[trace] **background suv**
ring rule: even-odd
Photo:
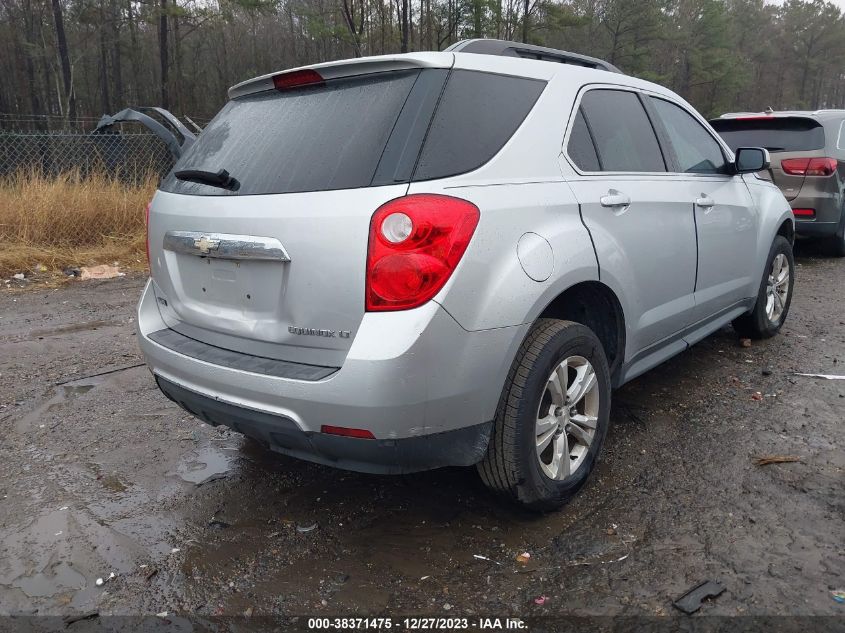
[[[772,336],[787,318],[793,281],[793,214],[777,187],[748,174],[767,167],[765,149],[742,149],[735,158],[707,123],[680,97],[660,86],[621,74],[600,60],[514,43],[484,40],[461,42],[445,52],[374,57],[321,64],[253,79],[230,89],[230,100],[165,178],[148,211],[148,240],[151,275],[138,307],[139,341],[161,391],[202,420],[232,427],[282,453],[358,471],[402,473],[443,466],[476,464],[488,486],[534,509],[556,508],[575,493],[592,470],[608,428],[612,385],[621,385],[732,321],[746,335]]]
[[[845,110],[820,110],[812,112],[791,111],[758,113],[727,114],[710,122],[733,150],[745,146],[767,147],[772,157],[770,168],[759,173],[759,177],[775,182],[793,207],[798,235],[826,239],[831,245],[835,256],[845,256]]]

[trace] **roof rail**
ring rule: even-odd
[[[597,69],[622,74],[619,69],[606,61],[596,58],[551,48],[509,41],[492,39],[471,39],[460,41],[446,48],[444,52],[460,52],[515,57],[555,62]]]

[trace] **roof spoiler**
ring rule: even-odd
[[[446,48],[444,52],[457,52],[516,57],[554,62],[596,69],[622,74],[621,70],[606,61],[597,58],[561,50],[528,44],[494,39],[471,39],[460,41]]]
[[[163,141],[174,158],[178,159],[184,152],[196,139],[196,135],[192,132],[175,116],[170,112],[162,108],[154,107],[127,108],[113,115],[103,115],[93,132],[95,134],[107,134],[115,124],[125,122],[138,122],[146,127]],[[144,111],[155,113],[163,119],[164,123],[144,113]]]

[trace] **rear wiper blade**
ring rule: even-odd
[[[215,172],[204,170],[199,170],[187,169],[174,172],[175,177],[180,180],[196,182],[224,188],[234,191],[238,190],[240,184],[238,180],[231,176],[227,170],[223,169]]]

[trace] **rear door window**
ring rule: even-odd
[[[465,173],[478,168],[490,160],[512,136],[531,110],[545,87],[546,81],[465,70],[456,70],[451,73],[431,124],[414,176],[415,181],[439,178]]]
[[[748,118],[718,119],[709,122],[731,148],[735,152],[738,147],[763,147],[772,152],[790,152],[819,150],[825,147],[825,139],[824,130],[820,123],[812,119],[803,117],[774,117],[763,116]]]
[[[667,133],[678,164],[678,170],[683,173],[711,174],[725,173],[726,161],[720,145],[698,120],[680,106],[660,98],[649,97],[656,113]]]
[[[388,72],[328,81],[321,85],[281,91],[267,91],[230,100],[177,163],[173,170],[199,170],[215,172],[225,168],[240,184],[240,188],[234,192],[200,183],[179,180],[171,173],[162,184],[162,190],[197,195],[232,195],[267,194],[367,187],[371,182],[392,130],[420,72],[420,70]]]
[[[581,105],[586,123],[592,135],[599,160],[603,171],[612,172],[666,172],[666,167],[655,132],[638,96],[634,92],[608,89],[594,89],[585,93],[581,101]]]

